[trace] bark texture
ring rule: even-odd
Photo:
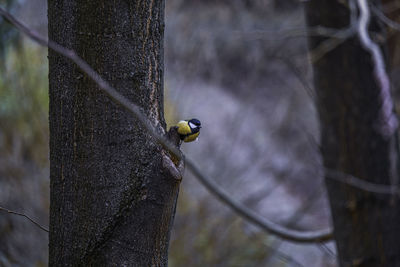
[[[398,148],[396,142],[396,129],[387,124],[392,121],[383,110],[391,107],[392,101],[390,95],[384,94],[375,80],[371,55],[362,47],[356,35],[348,39],[335,49],[328,52],[320,59],[313,62],[314,82],[317,94],[317,103],[320,121],[321,135],[321,144],[324,166],[374,183],[388,185],[398,184]],[[334,232],[341,266],[400,266],[400,252],[397,245],[400,238],[400,220],[399,197],[391,195],[366,192],[346,184],[334,181],[327,176],[326,185],[329,196],[334,228]],[[312,0],[306,3],[306,15],[308,27],[321,26],[340,29],[348,27],[350,20],[350,14],[346,1]],[[327,40],[321,37],[310,37],[309,46],[311,51]],[[384,38],[378,24],[374,21],[370,28]]]
[[[168,155],[127,111],[117,105],[101,92],[94,83],[71,62],[49,50],[50,114],[50,169],[51,189],[49,259],[49,266],[166,266],[170,231],[172,225],[180,180],[172,175]],[[108,1],[48,0],[49,39],[75,51],[127,98],[140,106],[161,134],[165,133],[165,124],[163,110],[163,46],[164,24],[164,1],[148,0],[126,1],[122,0]]]

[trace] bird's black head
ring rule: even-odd
[[[190,123],[195,125],[197,129],[198,128],[201,128],[201,123],[198,119],[192,118],[194,119],[190,119],[189,122]]]

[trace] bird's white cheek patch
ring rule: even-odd
[[[193,129],[196,128],[196,125],[192,124],[194,123],[189,122],[190,129],[191,128]]]

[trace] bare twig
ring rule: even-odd
[[[298,37],[317,36],[333,38],[338,39],[348,39],[348,28],[341,29],[331,28],[320,26],[317,26],[309,28],[292,28],[280,29],[262,30],[248,31],[244,32],[242,31],[238,31],[232,32],[240,37],[244,37],[248,39],[253,39],[280,40],[290,38]]]
[[[38,43],[49,48],[58,53],[70,59],[98,85],[100,89],[118,104],[132,113],[144,126],[149,133],[173,155],[180,159],[181,155],[180,151],[170,142],[165,137],[160,135],[149,122],[138,106],[132,103],[124,97],[106,81],[81,58],[72,50],[65,48],[54,42],[48,41],[24,25],[12,15],[0,7],[0,15],[2,16],[26,35]],[[323,230],[307,232],[296,231],[288,229],[263,218],[240,203],[232,198],[224,191],[210,178],[202,173],[192,160],[187,157],[185,159],[186,165],[207,189],[232,209],[239,215],[264,230],[281,238],[296,242],[310,243],[326,241],[332,239],[332,229],[330,228]]]
[[[43,46],[47,47],[71,60],[99,86],[99,88],[118,104],[129,111],[144,125],[146,129],[157,141],[163,145],[175,156],[179,159],[181,159],[181,155],[177,148],[164,137],[158,134],[145,115],[144,115],[139,107],[131,102],[123,96],[106,81],[85,61],[77,55],[75,51],[66,48],[50,40],[47,40],[39,35],[38,33],[30,29],[9,13],[0,7],[0,15],[25,34],[30,38]]]
[[[286,265],[284,266],[300,267],[304,267],[304,265],[302,264],[294,258],[278,249],[277,249],[274,247],[269,245],[265,245],[269,248],[270,248],[271,252],[275,254],[276,257]]]
[[[302,74],[300,70],[296,65],[289,57],[285,56],[277,56],[275,57],[281,61],[281,62],[285,64],[289,71],[291,71],[296,78],[301,83],[302,87],[314,104],[316,102],[316,98],[315,93],[312,87],[308,84],[307,80]]]
[[[374,76],[380,88],[380,97],[382,102],[380,120],[376,126],[383,136],[392,136],[398,126],[398,121],[393,112],[393,104],[391,98],[389,77],[386,72],[385,64],[383,56],[379,46],[370,39],[368,28],[370,21],[370,12],[368,0],[357,0],[357,2],[360,13],[357,30],[359,38],[363,47],[371,54],[374,65]]]
[[[204,175],[202,173],[195,165],[191,165],[191,169],[194,175],[198,177],[200,181],[206,188],[220,199],[224,203],[230,207],[239,214],[246,219],[266,231],[276,235],[281,238],[292,241],[305,243],[308,242],[320,242],[330,240],[332,237],[332,229],[329,228],[324,230],[309,232],[305,232],[293,230],[288,229],[265,219],[260,216],[229,196],[226,192],[221,189],[215,182]]]
[[[382,3],[381,10],[386,13],[390,13],[398,11],[400,8],[400,3],[397,1],[391,1],[387,3]],[[381,2],[385,2],[387,1],[383,1]]]
[[[25,214],[14,211],[4,208],[0,206],[0,211],[4,211],[10,214],[13,214],[24,217],[30,221],[35,225],[41,229],[42,230],[46,232],[49,232],[49,230],[42,226],[31,218]]]
[[[384,23],[391,28],[392,28],[395,30],[400,31],[400,24],[392,20],[385,15],[380,9],[375,6],[372,6],[371,9],[374,14],[375,15]]]
[[[326,245],[328,244],[321,243],[317,245],[319,246],[318,247],[332,259],[337,259],[337,256],[335,252]]]
[[[333,180],[350,185],[357,188],[368,192],[380,194],[391,194],[400,195],[400,191],[397,187],[394,191],[393,185],[387,185],[372,183],[367,181],[343,172],[322,167],[326,178]]]
[[[315,204],[315,200],[320,197],[322,191],[321,188],[320,183],[316,186],[317,190],[313,192],[309,195],[305,201],[303,201],[302,206],[297,210],[288,218],[284,224],[287,227],[291,228],[295,227],[298,222],[302,219],[309,209]],[[280,248],[284,242],[284,240],[276,239],[278,240],[273,240],[273,241],[271,246],[275,248],[275,252],[276,250],[278,253]],[[274,255],[273,253],[270,258],[271,261]],[[267,265],[269,265],[269,261],[268,260]]]
[[[400,188],[394,188],[393,185],[378,184],[370,182],[339,170],[330,169],[325,167],[319,163],[312,162],[310,165],[314,165],[316,169],[321,170],[322,174],[326,179],[333,180],[349,185],[364,191],[379,194],[387,194],[400,195]],[[318,153],[321,153],[319,145],[311,135],[308,135],[309,139],[309,143],[313,146]]]
[[[350,25],[347,29],[340,31],[340,35],[331,37],[320,44],[310,52],[312,62],[316,62],[318,61],[329,52],[333,50],[343,43],[349,38],[355,34],[355,30],[353,26],[350,24]]]

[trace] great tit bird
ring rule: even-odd
[[[177,125],[178,129],[177,130],[179,134],[181,139],[185,142],[190,142],[195,141],[198,137],[200,133],[201,123],[198,119],[194,119],[187,120],[183,120],[179,121]]]

